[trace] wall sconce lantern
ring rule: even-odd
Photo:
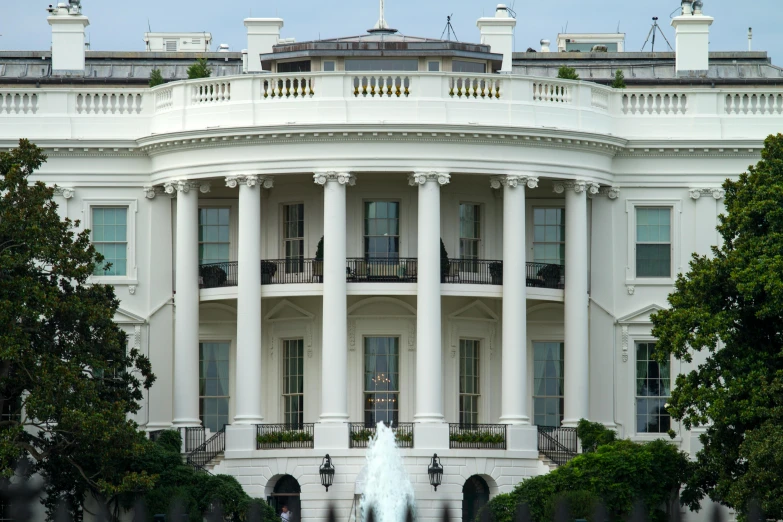
[[[319,470],[322,484],[326,489],[327,493],[329,488],[333,483],[335,469],[332,463],[331,457],[327,454],[324,458],[321,465]]]
[[[440,460],[436,453],[434,454],[428,469],[430,483],[434,488],[437,492],[437,487],[441,485],[442,481],[443,469],[442,465],[440,464]]]

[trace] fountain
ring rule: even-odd
[[[370,508],[374,510],[375,522],[403,522],[408,508],[413,509],[414,503],[414,493],[411,481],[403,465],[403,461],[396,444],[395,435],[392,429],[385,426],[381,421],[377,426],[375,438],[371,439],[366,455],[367,465],[367,480],[361,502],[362,520],[366,522]]]

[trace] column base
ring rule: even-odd
[[[200,419],[174,419],[172,422],[172,429],[188,428],[195,427],[202,427],[202,423],[201,423]]]
[[[232,425],[255,425],[263,423],[263,417],[255,416],[236,416],[233,421]]]
[[[257,449],[257,445],[256,438],[257,430],[255,425],[243,425],[233,424],[226,426],[225,441],[226,449],[226,453],[233,452],[240,452],[244,455]],[[234,455],[236,458],[240,455]]]
[[[529,424],[523,425],[507,425],[507,451],[523,451],[531,453],[531,458],[536,458],[538,454],[538,431],[537,427]]]
[[[414,423],[414,449],[435,450],[440,451],[449,449],[449,423],[438,422],[440,423]]]
[[[562,427],[572,428],[576,428],[580,422],[581,418],[577,418],[579,419],[564,419],[561,424]],[[582,418],[587,418],[587,416],[586,416]]]
[[[349,449],[349,442],[350,432],[348,423],[325,423],[321,422],[314,425],[314,449],[319,450]]]

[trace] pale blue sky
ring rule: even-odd
[[[229,0],[83,0],[84,10],[92,21],[88,31],[93,50],[143,50],[142,36],[147,29],[148,17],[153,31],[211,31],[214,37],[214,44],[228,43],[234,51],[246,47],[245,30],[241,20],[251,14],[257,17],[279,16],[285,19],[282,37],[295,37],[298,41],[361,34],[378,19],[378,0],[317,1],[313,0],[267,0],[263,1]],[[626,50],[640,51],[649,30],[652,16],[660,17],[660,25],[673,46],[675,34],[669,24],[670,15],[679,5],[679,0],[517,0],[515,6],[518,20],[514,50],[523,51],[530,47],[538,48],[540,39],[547,38],[555,42],[556,36],[568,23],[568,32],[615,32],[619,23],[621,31],[626,33]],[[747,50],[747,27],[754,28],[754,50],[767,50],[776,65],[783,65],[783,40],[780,25],[783,20],[783,0],[760,0],[739,2],[735,0],[705,0],[705,13],[716,18],[711,33],[711,50]],[[476,42],[480,39],[475,23],[478,16],[493,14],[498,0],[386,0],[386,17],[388,22],[404,34],[440,38],[448,14],[453,14],[453,24],[460,41]],[[51,0],[0,0],[0,50],[44,50],[50,48],[50,32],[45,9]],[[660,40],[655,49],[666,50],[665,43]]]

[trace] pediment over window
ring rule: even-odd
[[[146,322],[144,318],[140,316],[122,308],[118,308],[118,309],[113,318],[114,322],[118,324],[143,324]]]
[[[274,322],[277,321],[289,321],[304,320],[309,321],[313,319],[314,315],[302,308],[294,304],[287,300],[283,300],[272,308],[269,313],[266,313],[265,320]]]
[[[499,320],[499,317],[493,312],[491,308],[481,301],[477,300],[449,315],[449,318],[453,320],[467,320],[490,321],[495,322]]]
[[[651,304],[631,313],[617,319],[617,323],[626,325],[635,324],[651,324],[650,314],[664,309],[666,308],[656,304]]]

